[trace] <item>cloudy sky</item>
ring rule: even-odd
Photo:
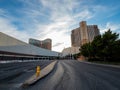
[[[71,46],[70,34],[72,29],[79,27],[79,22],[82,21],[87,21],[87,24],[90,25],[94,24],[98,25],[99,28],[101,33],[105,32],[106,30],[110,28],[114,32],[120,33],[120,0],[0,0],[0,32],[2,32],[14,37],[27,43],[29,38],[34,38],[39,40],[43,40],[47,38],[51,38],[52,40],[52,49],[55,51],[61,51],[65,48]]]

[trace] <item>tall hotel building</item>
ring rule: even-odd
[[[46,49],[51,50],[52,44],[52,40],[50,39],[46,39],[42,41],[30,38],[29,40],[29,44],[31,44],[35,46],[40,47]]]
[[[90,42],[92,42],[95,36],[99,35],[100,33],[98,28],[97,25],[88,25],[87,26],[86,21],[82,21],[81,23],[80,21],[80,27],[76,28],[77,29],[72,30],[71,37],[71,41],[72,47],[80,47],[84,44]]]

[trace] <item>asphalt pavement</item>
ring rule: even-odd
[[[36,70],[36,66],[38,66],[38,64],[41,68],[42,69],[52,62],[54,61],[45,60],[41,60],[39,61],[22,62],[8,63],[1,63],[0,66],[0,90],[11,90],[15,89],[15,90],[21,86],[23,82],[34,74],[35,74]]]
[[[28,87],[24,88],[20,86],[20,82],[21,83],[27,78],[31,76],[34,72],[32,70],[34,69],[27,69],[28,73],[27,71],[26,74],[22,74],[24,73],[22,72],[17,75],[13,74],[13,75],[11,74],[9,78],[7,78],[1,79],[2,76],[2,78],[5,77],[0,75],[0,89],[1,90],[120,90],[120,68],[118,67],[105,66],[100,65],[92,64],[81,62],[74,60],[60,60],[62,61],[58,61],[55,66],[51,73],[34,84]],[[13,73],[16,72],[12,69],[19,70],[20,66],[21,67],[21,71],[25,69],[23,68],[28,66],[27,65],[32,68],[32,65],[30,65],[35,63],[35,62],[30,64],[25,63],[27,64],[26,65],[18,64],[19,65],[15,67],[11,67],[11,65],[8,65],[8,67],[2,66],[2,70],[0,65],[0,74],[6,72],[6,70],[10,70],[14,72],[11,73]],[[49,61],[47,61],[43,64],[47,63],[46,65],[51,62]],[[36,63],[38,64],[38,62],[36,62]],[[16,68],[18,69],[15,69]]]

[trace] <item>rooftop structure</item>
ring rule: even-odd
[[[41,56],[45,56],[50,57],[48,56],[53,57],[51,56],[56,57],[57,57],[59,53],[54,51],[49,50],[41,48],[28,44],[17,39],[7,35],[1,32],[0,33],[0,55],[2,56],[7,55],[11,55],[16,56],[14,55],[21,56],[36,56],[40,57]]]

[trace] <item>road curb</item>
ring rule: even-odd
[[[22,85],[22,87],[26,87],[31,85],[35,83],[36,82],[50,73],[53,69],[57,61],[55,61],[53,62],[47,66],[43,69],[41,70],[40,75],[39,77],[36,77],[36,74],[35,74],[25,81]]]
[[[92,62],[94,63],[91,62],[81,61],[77,60],[80,62],[89,64],[102,66],[111,67],[116,68],[120,68],[120,66],[116,65],[103,64],[96,63]]]

